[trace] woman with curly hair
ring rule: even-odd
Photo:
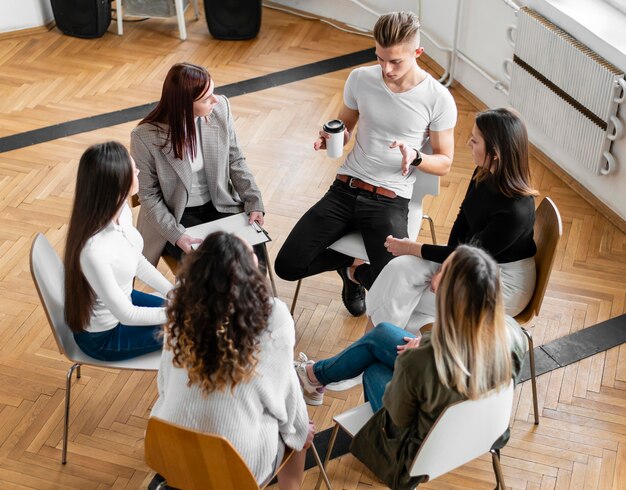
[[[300,489],[304,467],[305,448],[310,446],[314,433],[293,367],[293,352],[295,337],[293,320],[284,302],[271,297],[268,285],[258,266],[258,261],[251,247],[233,234],[218,232],[208,236],[196,252],[185,257],[179,277],[179,284],[171,298],[165,330],[164,349],[158,376],[159,397],[152,411],[153,416],[199,431],[220,434],[230,441],[245,461],[259,483],[264,483],[274,472],[282,460],[287,445],[297,451],[279,473],[279,488],[284,489]]]

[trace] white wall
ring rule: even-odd
[[[502,64],[504,60],[512,58],[513,50],[507,39],[507,27],[517,25],[516,13],[504,0],[359,0],[363,5],[379,13],[394,10],[412,10],[420,15],[423,31],[429,35],[422,38],[422,43],[428,55],[444,67],[448,64],[448,53],[439,49],[427,37],[444,47],[451,47],[453,42],[457,4],[461,1],[461,8],[458,46],[461,53],[478,65],[490,80],[462,60],[457,61],[455,78],[489,107],[509,106],[506,95],[494,87],[494,81],[500,81],[507,85],[503,72]],[[626,16],[613,10],[610,15],[601,14],[611,7],[605,5],[599,0],[515,0],[518,5],[529,5],[596,51],[621,69],[626,71],[626,41]],[[612,151],[617,163],[617,172],[608,176],[601,176],[573,165],[565,150],[557,147],[541,132],[529,124],[529,134],[532,142],[561,167],[626,221],[626,135],[613,143]],[[318,15],[335,19],[371,30],[376,19],[373,15],[349,0],[275,0],[276,2]],[[625,121],[626,109],[621,109],[620,120]],[[591,9],[592,16],[576,7]],[[580,22],[586,23],[591,20],[589,28],[581,27]]]
[[[9,32],[45,25],[53,19],[52,8],[51,10],[50,0],[0,0],[0,32]]]

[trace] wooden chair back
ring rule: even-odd
[[[541,202],[536,211],[536,216],[534,230],[534,239],[537,246],[537,252],[535,256],[536,274],[536,283],[534,292],[528,304],[522,312],[518,314],[515,318],[521,325],[526,324],[539,314],[549,280],[555,257],[558,244],[563,232],[561,217],[557,207],[549,197],[545,197]]]
[[[226,438],[217,435],[203,433],[183,427],[153,417],[149,419],[145,440],[145,459],[148,466],[165,478],[168,486],[184,490],[258,490],[259,488],[254,476],[237,451]]]

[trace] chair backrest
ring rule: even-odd
[[[64,267],[59,257],[44,234],[38,233],[33,242],[30,254],[30,270],[37,291],[60,352],[71,359],[71,353],[75,344],[73,334],[65,321],[64,308]]]
[[[556,253],[557,246],[562,235],[562,222],[560,214],[557,207],[549,197],[545,197],[541,202],[536,211],[536,216],[534,230],[534,239],[537,246],[537,252],[535,256],[536,274],[536,282],[533,294],[528,304],[521,313],[514,318],[521,324],[528,323],[535,316],[539,314],[551,273]]]
[[[440,177],[435,175],[425,173],[414,170],[417,174],[417,178],[413,188],[413,192],[409,204],[408,235],[410,239],[416,239],[422,224],[422,214],[423,200],[426,195],[438,196],[440,191]]]
[[[447,407],[437,420],[421,445],[415,458],[410,471],[411,476],[425,475],[432,480],[490,451],[493,444],[508,428],[512,409],[514,392],[513,381],[508,387],[491,393],[481,399],[463,401]]]
[[[226,438],[216,435],[203,433],[179,426],[154,417],[149,419],[145,440],[145,458],[147,465],[165,478],[169,486],[185,490],[258,490],[259,487],[253,475],[239,454]]]

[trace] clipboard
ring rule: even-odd
[[[186,233],[195,238],[203,239],[210,234],[217,231],[223,231],[235,234],[245,240],[253,246],[271,241],[269,234],[256,222],[250,225],[248,215],[244,212],[191,227],[186,229]],[[200,245],[195,244],[191,247],[195,249]]]

